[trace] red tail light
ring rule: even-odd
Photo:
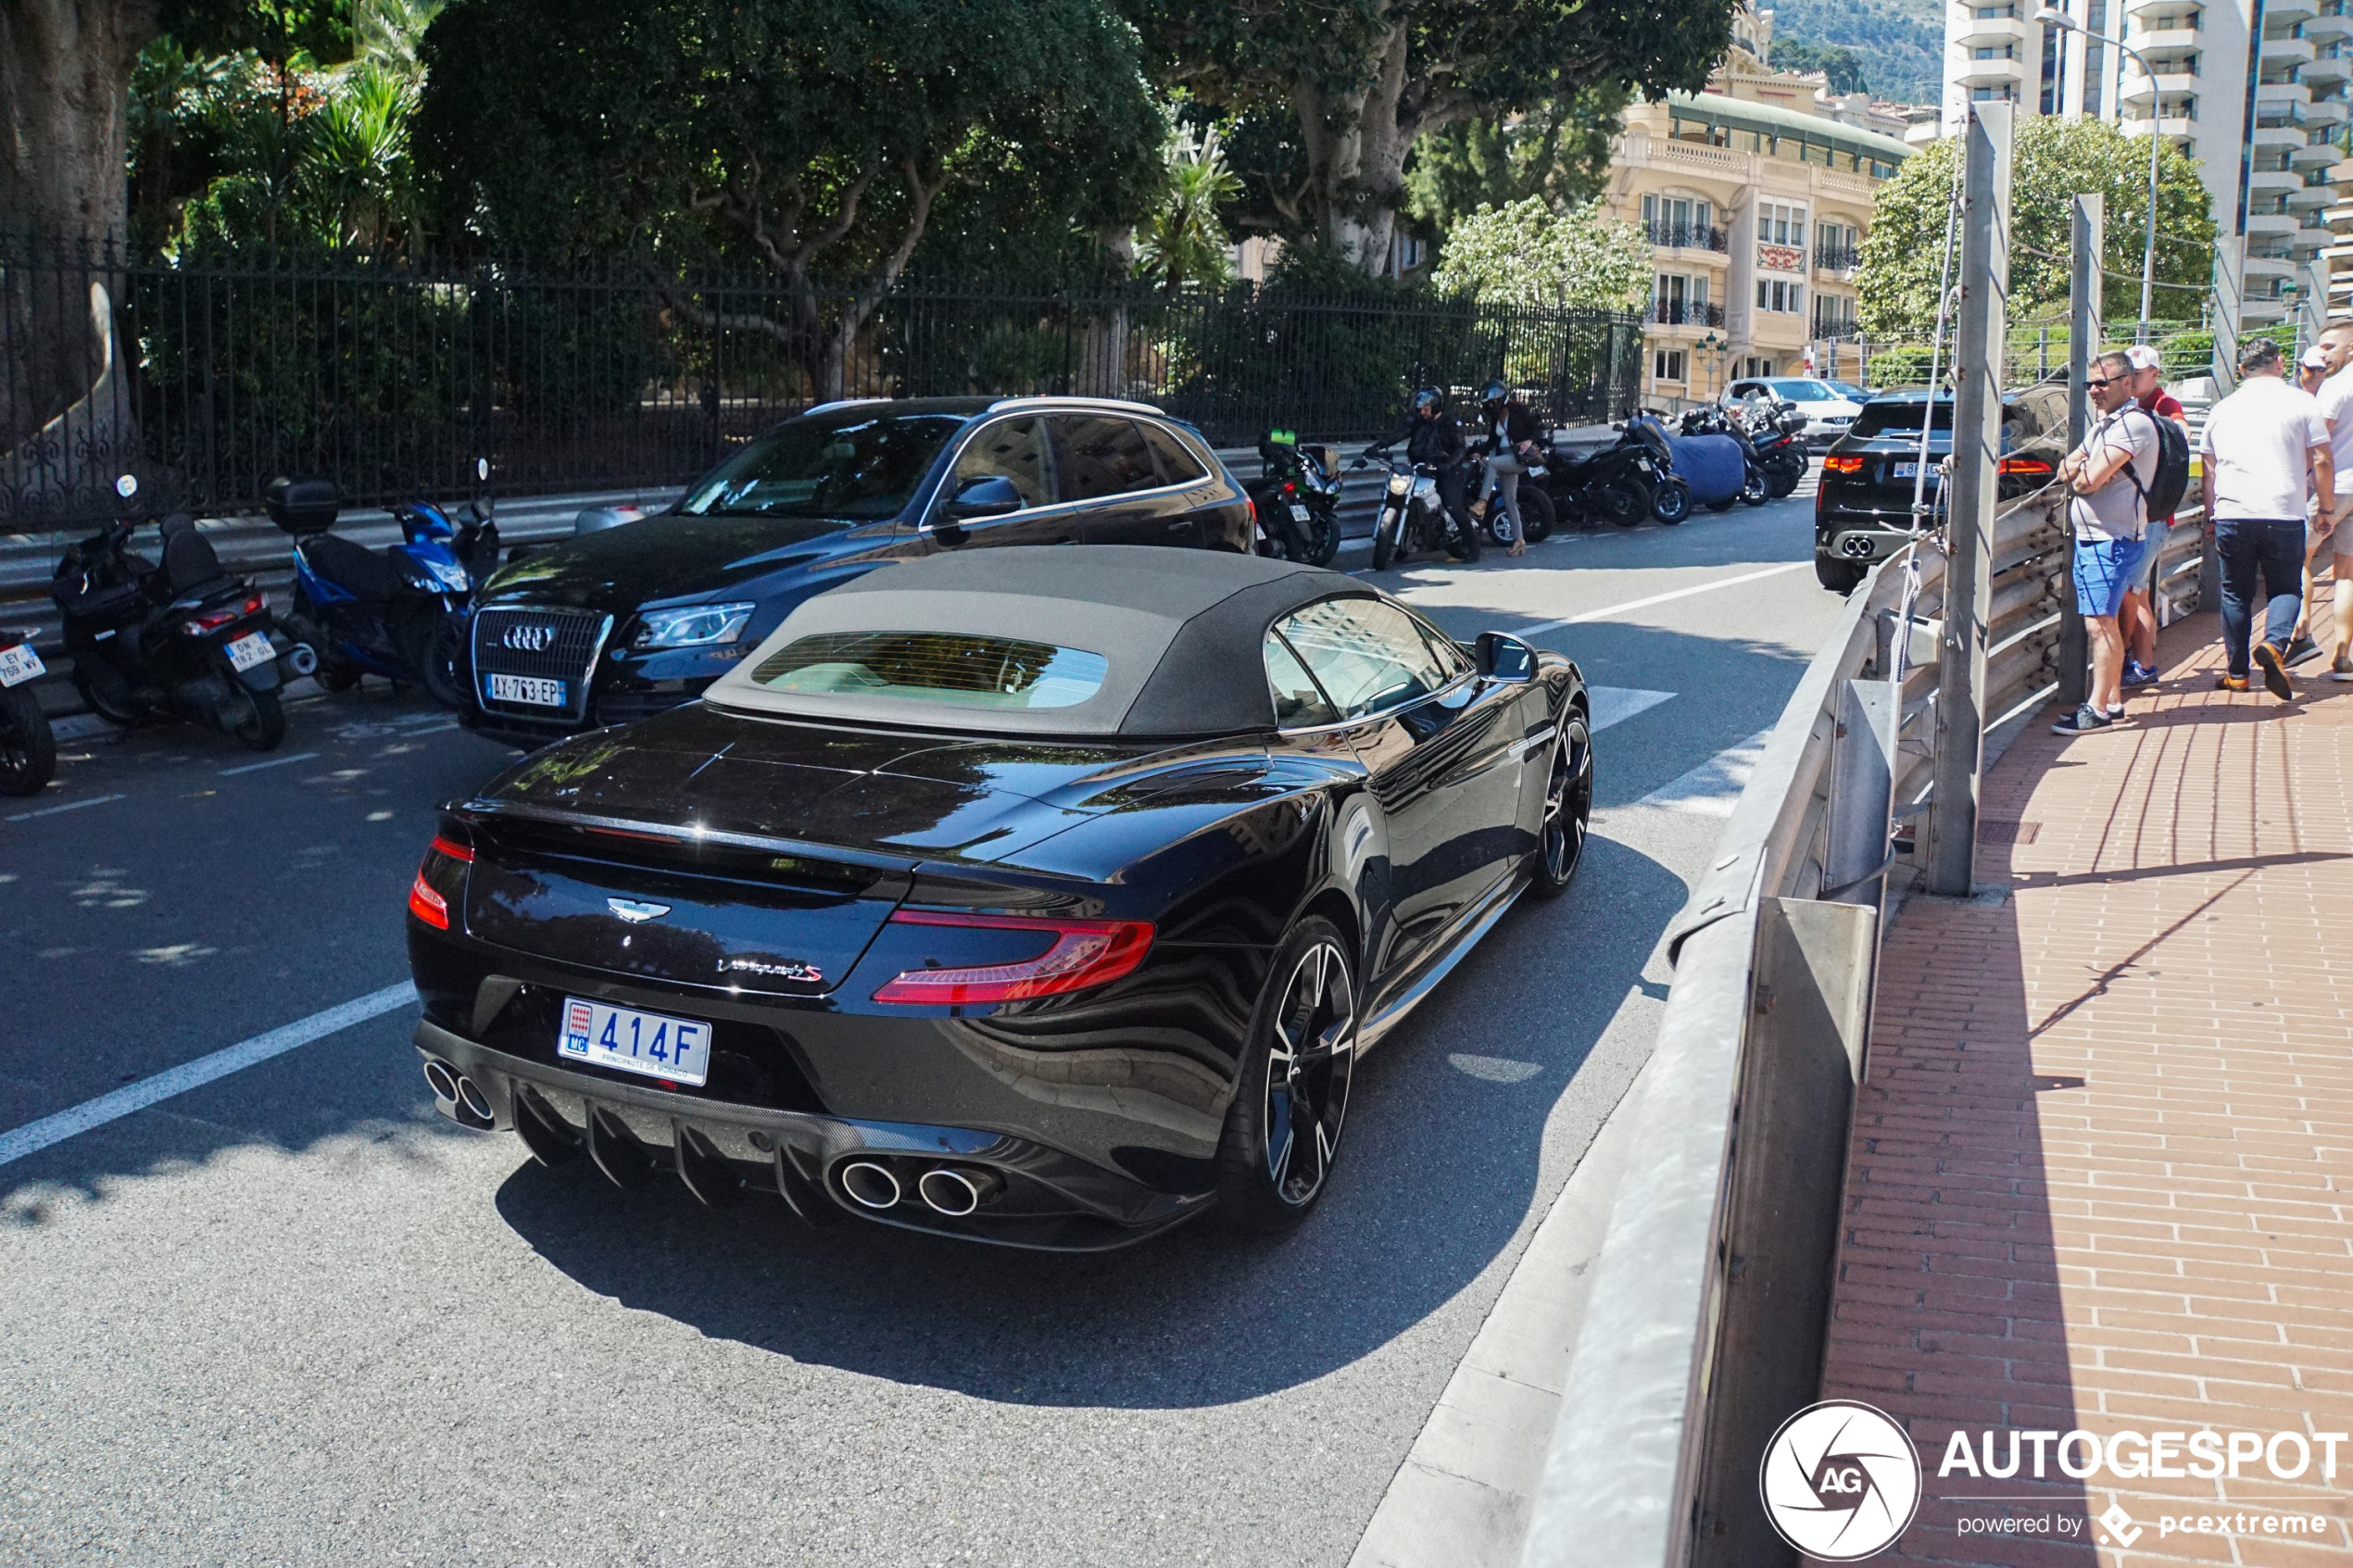
[[[2048,461],[2029,458],[2006,458],[1999,460],[1996,470],[2000,475],[2042,478],[2051,475],[2055,470],[2054,465]]]
[[[1034,958],[1008,963],[904,971],[874,994],[876,1002],[925,1005],[963,1005],[1004,1002],[1065,993],[1103,985],[1125,976],[1139,966],[1152,942],[1153,925],[1145,922],[1071,920],[900,909],[890,917],[891,923],[1034,932],[1052,938],[1050,947]]]
[[[1825,471],[1840,473],[1856,473],[1862,470],[1865,460],[1861,456],[1848,455],[1835,455],[1824,458]]]
[[[1283,485],[1283,492],[1287,496],[1295,495],[1298,489],[1294,483],[1286,481]]]
[[[428,926],[446,931],[449,929],[448,899],[443,889],[436,887],[432,877],[451,864],[471,865],[474,854],[469,847],[437,834],[431,844],[413,882],[407,903],[409,912]]]

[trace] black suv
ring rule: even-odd
[[[772,429],[690,487],[672,510],[521,556],[487,580],[477,596],[466,646],[471,699],[462,721],[478,732],[527,748],[588,728],[629,721],[690,700],[755,646],[799,602],[879,566],[940,553],[1001,545],[1076,544],[1159,545],[1250,551],[1254,527],[1247,496],[1196,429],[1145,405],[1100,398],[968,398],[836,402]]]
[[[1955,406],[1951,396],[1940,394],[1926,410],[1926,393],[1911,392],[1873,397],[1824,457],[1817,497],[1815,564],[1821,585],[1845,595],[1860,583],[1874,562],[1895,552],[1915,536],[1912,511],[1923,413],[1929,417],[1928,476],[1922,498],[1942,513],[1942,465],[1950,453]],[[2007,503],[2049,483],[2065,450],[2068,396],[2063,383],[2045,383],[2028,388],[2004,400],[1998,498]]]

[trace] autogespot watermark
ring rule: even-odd
[[[1832,1399],[1806,1408],[1784,1423],[1767,1444],[1758,1484],[1768,1517],[1786,1542],[1813,1557],[1830,1562],[1855,1562],[1887,1550],[1909,1528],[1922,1497],[1924,1474],[1916,1448],[1899,1424],[1876,1407]],[[2190,1430],[2095,1432],[1966,1428],[1950,1435],[1937,1479],[2110,1481],[2261,1479],[2334,1483],[2347,1433]],[[2334,1537],[2334,1524],[2325,1515],[2234,1504],[2223,1512],[2208,1499],[2201,1511],[2162,1512],[2138,1521],[2115,1500],[2093,1520],[2070,1510],[2018,1511],[2007,1505],[2052,1502],[2041,1494],[1977,1496],[1951,1492],[1937,1499],[1956,1506],[1955,1528],[1960,1536],[2082,1537],[2096,1524],[2102,1543],[2128,1549],[2145,1535]],[[2163,1510],[2170,1504],[2154,1499],[2140,1506]]]

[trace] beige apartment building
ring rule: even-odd
[[[1769,44],[1771,12],[1738,16],[1735,46],[1702,94],[1671,94],[1664,103],[1639,103],[1625,111],[1604,196],[1607,216],[1641,226],[1653,244],[1655,282],[1645,337],[1642,399],[1653,408],[1715,399],[1731,380],[1745,376],[1806,373],[1809,349],[1817,373],[1857,378],[1855,271],[1875,191],[1908,153],[1902,108],[1831,96],[1822,75],[1775,72],[1759,63]]]

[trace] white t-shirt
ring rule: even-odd
[[[2309,448],[2329,445],[2329,433],[2317,400],[2276,375],[2252,375],[2210,412],[2199,445],[2205,470],[2215,477],[2215,520],[2246,519],[2302,521],[2308,512]]]
[[[2128,454],[2127,460],[2105,485],[2089,495],[2072,495],[2070,502],[2070,522],[2077,537],[2091,540],[2139,539],[2145,530],[2147,516],[2143,495],[2155,477],[2159,454],[2158,435],[2152,417],[2129,401],[2116,412],[2100,417],[2079,449],[2091,463],[2099,463],[2120,447]]]
[[[2330,446],[2335,470],[2334,491],[2337,497],[2353,496],[2353,362],[2323,382],[2316,396],[2322,418],[2332,425]]]

